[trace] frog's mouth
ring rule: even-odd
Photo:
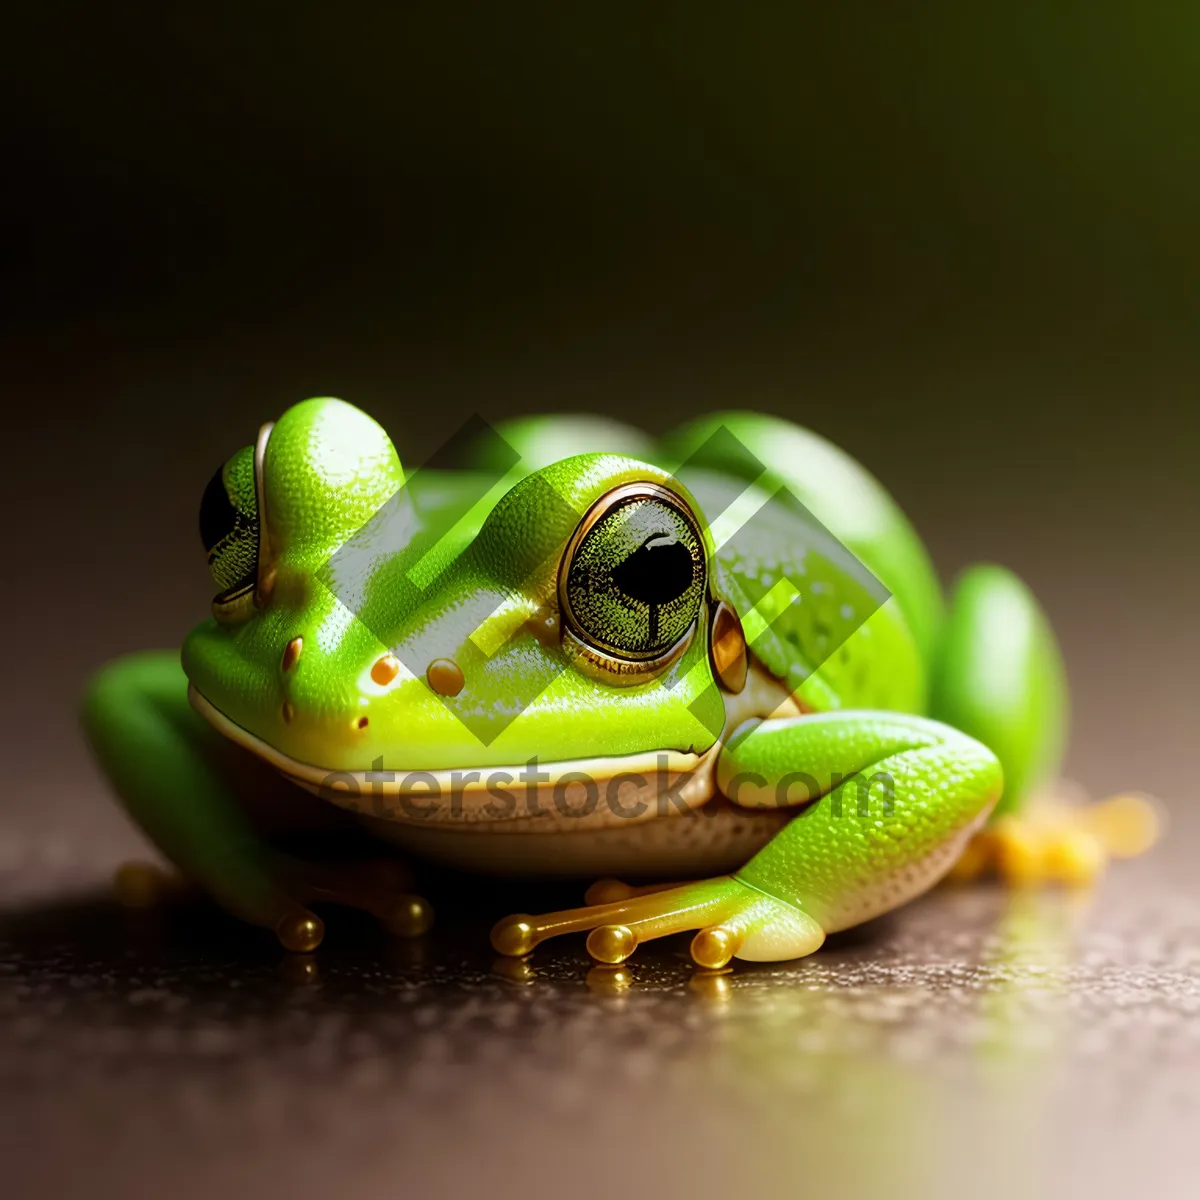
[[[506,832],[565,832],[624,827],[653,819],[684,815],[705,806],[717,796],[715,767],[726,737],[749,718],[793,717],[803,711],[784,686],[754,663],[741,693],[725,696],[726,717],[724,733],[702,754],[657,748],[626,756],[597,756],[570,760],[409,771],[336,770],[290,757],[220,712],[193,684],[189,684],[189,702],[218,732],[256,756],[299,786],[344,809],[378,821],[443,828],[478,829],[487,825]]]
[[[601,756],[554,762],[413,771],[335,770],[292,758],[226,716],[190,683],[188,693],[190,705],[224,736],[268,764],[297,785],[346,810],[378,820],[418,825],[468,828],[496,824],[511,832],[558,832],[612,827],[663,817],[683,815],[704,805],[715,795],[714,768],[722,743],[720,738],[704,754],[662,749],[625,756]]]

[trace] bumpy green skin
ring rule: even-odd
[[[269,924],[278,916],[269,856],[243,816],[238,783],[215,765],[213,730],[186,704],[186,680],[227,718],[288,757],[331,770],[366,770],[381,756],[396,771],[561,761],[669,750],[703,753],[719,735],[724,702],[709,665],[707,609],[687,650],[662,677],[634,683],[561,667],[562,646],[529,630],[542,614],[555,611],[560,547],[591,504],[621,484],[645,480],[674,490],[699,517],[711,564],[712,603],[725,598],[744,616],[780,577],[804,579],[803,597],[753,640],[755,657],[814,715],[741,729],[720,752],[718,782],[724,790],[745,774],[738,803],[774,795],[795,771],[808,772],[825,793],[738,873],[740,879],[813,915],[827,931],[889,908],[935,880],[1000,796],[1011,809],[1057,764],[1066,691],[1054,638],[1029,591],[1000,567],[976,568],[959,582],[947,611],[930,561],[916,534],[880,484],[852,459],[814,434],[775,418],[737,412],[706,417],[653,447],[638,431],[597,419],[551,418],[510,423],[499,430],[523,459],[438,541],[396,545],[370,522],[406,480],[394,447],[375,421],[338,400],[299,403],[280,417],[267,443],[261,483],[271,561],[270,599],[240,623],[205,621],[185,639],[181,655],[140,655],[99,672],[84,702],[85,727],[103,766],[135,819],[184,870],[246,918]],[[861,575],[799,530],[786,505],[769,505],[731,541],[717,545],[708,526],[734,499],[764,501],[783,486],[885,586],[891,597],[878,607]],[[415,529],[444,513],[477,477],[420,471],[393,503]],[[371,682],[370,668],[389,645],[407,662],[454,658],[468,683],[450,700],[407,671],[385,688]],[[859,772],[888,774],[896,787],[889,812],[874,795],[860,812],[853,778]],[[471,723],[521,709],[486,745],[470,731]],[[281,670],[281,647],[301,635],[305,649],[293,671]],[[742,449],[730,454],[709,437],[723,425]],[[464,637],[463,606],[480,615],[471,638]],[[550,680],[531,703],[525,683]],[[326,563],[349,540],[356,553]],[[563,447],[591,451],[563,460]]]
[[[736,874],[739,879],[810,914],[827,933],[845,928],[901,904],[951,866],[966,836],[977,827],[989,799],[999,795],[1003,779],[997,758],[978,742],[938,722],[905,714],[874,712],[829,712],[776,723],[767,731],[760,725],[742,729],[731,739],[721,760],[717,779],[723,792],[746,803],[757,793],[764,806],[777,798],[779,784],[794,777],[795,799],[804,800],[832,779],[845,779],[782,830],[771,843]]]

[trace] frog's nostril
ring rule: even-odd
[[[357,718],[354,723],[354,727],[358,730],[365,729],[369,723],[369,718],[364,715]]]
[[[286,673],[292,668],[299,659],[303,646],[303,638],[298,636],[291,639],[285,646],[281,662],[281,670]]]

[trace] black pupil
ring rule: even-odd
[[[649,605],[650,611],[650,640],[657,639],[658,608],[681,597],[692,585],[694,566],[692,556],[686,546],[671,535],[659,535],[648,540],[613,570],[612,577],[615,584],[626,596]]]

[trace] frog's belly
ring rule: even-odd
[[[616,875],[624,877],[664,878],[705,875],[739,868],[795,816],[794,810],[743,810],[719,798],[697,809],[647,820],[568,830],[559,827],[544,833],[527,828],[508,831],[502,823],[449,826],[408,824],[359,815],[374,835],[396,843],[414,855],[455,868],[485,874],[570,877]]]

